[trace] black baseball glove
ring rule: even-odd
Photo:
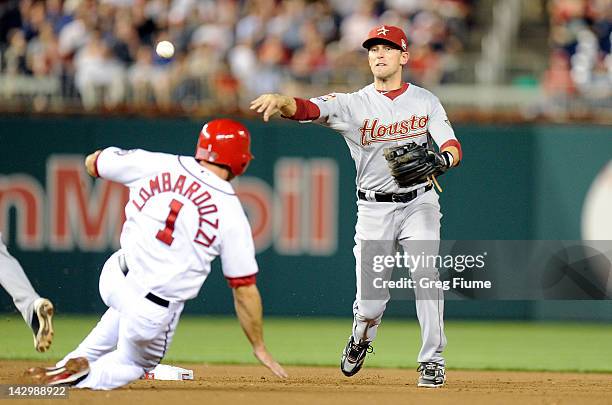
[[[413,142],[411,143],[384,149],[384,155],[387,161],[390,171],[396,182],[401,188],[409,187],[432,180],[431,176],[439,176],[448,170],[450,163],[447,156],[443,156],[449,152],[438,153],[428,149]]]

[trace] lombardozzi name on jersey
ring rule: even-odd
[[[171,172],[163,172],[148,179],[149,188],[141,187],[138,193],[138,199],[132,199],[131,202],[140,212],[150,199],[155,196],[162,193],[176,193],[185,197],[196,206],[199,217],[199,228],[193,241],[208,248],[215,241],[216,235],[209,236],[205,231],[205,227],[211,227],[216,230],[219,226],[219,220],[216,214],[218,210],[216,205],[212,200],[211,194],[205,190],[199,193],[203,186],[199,181],[191,179],[187,186],[187,177],[184,175],[178,175],[173,179]]]

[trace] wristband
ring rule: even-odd
[[[441,153],[446,163],[447,167],[452,167],[454,162],[454,158],[452,154],[453,153],[447,152],[449,151],[445,151]]]

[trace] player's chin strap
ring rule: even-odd
[[[429,178],[429,185],[434,184],[436,188],[440,193],[444,191],[443,190],[439,184],[435,176],[433,175],[432,174]]]

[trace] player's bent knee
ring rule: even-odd
[[[381,318],[386,308],[386,302],[378,301],[363,301],[368,304],[360,304],[357,308],[356,315],[360,320],[367,321],[372,321]]]

